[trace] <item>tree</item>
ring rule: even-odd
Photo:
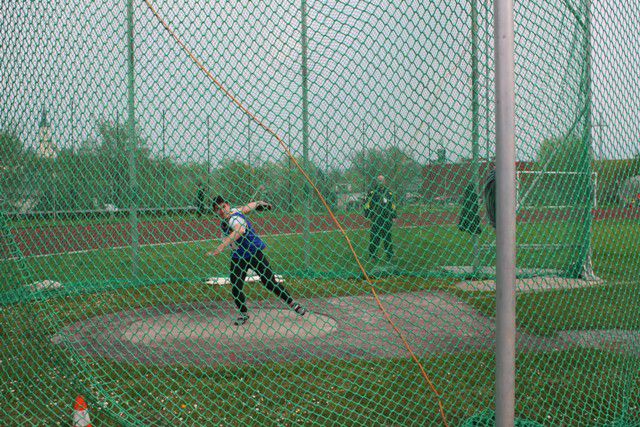
[[[354,157],[352,169],[358,173],[356,175],[360,177],[361,181],[353,184],[354,188],[366,191],[378,175],[384,175],[392,192],[396,194],[399,201],[409,192],[414,191],[419,185],[419,180],[421,176],[421,168],[420,164],[400,149],[394,146],[383,150],[374,149],[370,149],[357,152]]]
[[[40,171],[42,185],[40,187],[39,201],[37,209],[43,211],[84,211],[104,208],[106,204],[112,204],[120,208],[124,208],[130,205],[129,139],[127,126],[117,123],[103,122],[97,124],[99,136],[98,140],[87,140],[80,142],[78,150],[62,149],[55,160],[40,158],[35,159],[33,171]],[[155,162],[150,159],[148,151],[141,139],[137,134],[135,152],[139,186],[135,189],[138,206],[149,203],[149,194],[154,194],[151,189],[159,186],[157,182],[149,178],[153,173]]]
[[[223,196],[233,205],[247,203],[254,192],[253,185],[253,177],[251,168],[248,164],[237,160],[228,160],[221,165],[214,173],[214,180],[220,189]]]
[[[526,191],[528,198],[527,202],[547,206],[551,205],[560,206],[574,206],[587,207],[592,206],[594,190],[591,174],[593,167],[594,159],[591,147],[587,147],[585,141],[576,135],[569,135],[565,137],[548,139],[543,141],[539,151],[537,168],[542,171],[555,172],[577,172],[573,174],[542,175],[535,177],[531,183],[531,190]]]
[[[51,184],[53,192],[53,197],[55,197],[55,205],[51,207],[61,211],[74,211],[79,209],[79,203],[78,190],[82,184],[83,180],[79,166],[78,156],[70,149],[61,149],[57,156],[53,170],[54,174]]]
[[[597,189],[598,205],[600,206],[608,204],[613,205],[624,201],[621,195],[625,193],[625,183],[632,178],[640,175],[640,157],[636,157],[632,159],[611,159],[595,161],[594,170],[598,174],[597,179],[598,184]]]
[[[0,130],[0,165],[5,166],[9,166],[14,165],[21,156],[23,152],[23,145],[18,136],[16,130]]]
[[[21,185],[25,171],[25,154],[22,143],[19,138],[15,130],[0,130],[0,201],[4,201],[13,205],[21,196],[22,190]]]
[[[289,211],[306,202],[305,191],[306,179],[290,158],[284,158],[277,162],[269,162],[249,171],[246,164],[239,162],[229,162],[216,172],[217,182],[223,186],[235,186],[238,196],[234,196],[224,189],[223,193],[228,194],[233,203],[243,203],[254,197],[265,199],[281,209]],[[309,163],[308,170],[305,171],[328,203],[335,203],[335,197],[333,193],[334,182],[314,164]],[[309,208],[316,211],[324,211],[324,206],[315,191],[311,189],[309,204]],[[233,176],[245,183],[229,184],[226,177]],[[303,159],[297,158],[297,163],[304,167]],[[244,199],[242,195],[247,195]]]
[[[290,172],[288,168],[287,158],[279,162],[268,162],[261,166],[258,171],[261,178],[258,185],[265,187],[259,189],[258,198],[262,198],[267,200],[279,209],[290,210],[291,207],[290,198],[292,186],[290,182]]]
[[[117,123],[113,124],[105,121],[98,124],[98,129],[101,139],[101,143],[98,149],[98,155],[99,161],[103,168],[102,176],[107,190],[102,201],[104,203],[111,203],[119,207],[130,207],[133,203],[133,197],[137,198],[138,202],[142,200],[142,196],[149,193],[145,185],[140,186],[140,182],[146,183],[146,180],[138,180],[137,188],[131,188],[131,181],[129,167],[131,154],[135,157],[137,174],[141,177],[149,176],[149,151],[138,133],[134,137],[134,152],[130,153],[130,139],[127,125]]]
[[[591,148],[585,149],[585,142],[580,138],[574,135],[570,135],[566,137],[560,137],[545,139],[541,144],[537,159],[539,168],[546,171],[574,171],[576,172],[589,170],[589,162],[593,162],[593,153]]]

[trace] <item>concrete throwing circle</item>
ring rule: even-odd
[[[250,320],[242,326],[233,325],[233,321],[237,311],[231,301],[219,300],[138,308],[85,319],[66,326],[53,337],[52,341],[88,357],[96,355],[128,363],[139,363],[159,365],[176,364],[205,364],[211,366],[244,363],[265,363],[317,358],[375,358],[410,357],[403,340],[389,323],[373,295],[363,295],[313,299],[300,301],[309,311],[302,318],[278,300],[248,301]],[[461,351],[490,347],[493,343],[494,333],[493,323],[467,304],[446,292],[438,291],[417,292],[380,295],[380,300],[389,316],[410,343],[416,354]]]
[[[155,365],[181,365],[232,366],[239,364],[274,363],[316,358],[333,359],[362,359],[410,357],[404,342],[382,312],[375,298],[369,295],[357,295],[299,301],[310,310],[302,318],[278,301],[249,302],[250,321],[239,327],[232,323],[237,310],[230,301],[211,301],[138,308],[84,319],[66,326],[51,338],[53,342],[90,360],[97,356],[121,362]],[[448,292],[438,290],[379,295],[387,314],[419,358],[430,354],[475,351],[493,351],[495,347],[495,322]],[[518,351],[557,351],[597,343],[602,346],[635,339],[635,335],[614,336],[608,332],[586,341],[572,332],[543,338],[518,331],[516,344]],[[639,347],[633,343],[621,348],[637,352]]]
[[[212,316],[207,318],[195,317],[192,312],[163,314],[131,323],[122,330],[122,337],[135,345],[170,344],[176,341],[192,340],[222,343],[291,339],[307,341],[323,337],[337,330],[337,321],[327,316],[312,313],[308,313],[302,317],[291,311],[279,309],[265,309],[254,310],[245,324],[240,326],[235,325],[230,319]]]

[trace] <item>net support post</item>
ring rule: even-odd
[[[473,190],[475,195],[479,194],[480,183],[479,146],[479,89],[478,52],[478,19],[477,0],[470,0],[471,38],[471,102],[472,124],[471,130],[472,144],[472,176]],[[479,235],[475,233],[472,234],[473,256],[473,274],[476,275],[480,263],[479,254]],[[475,214],[480,214],[476,211]]]
[[[583,98],[585,105],[585,118],[583,127],[582,144],[583,154],[581,158],[580,170],[586,174],[587,179],[584,180],[584,187],[583,191],[587,194],[587,202],[584,211],[583,231],[582,236],[581,264],[579,267],[578,277],[588,281],[596,281],[598,279],[593,270],[591,258],[592,250],[591,245],[592,237],[593,215],[592,207],[595,209],[593,205],[595,188],[597,188],[597,183],[591,181],[592,171],[591,161],[592,159],[592,129],[592,82],[591,78],[592,66],[591,37],[591,0],[581,0],[581,7],[584,18],[583,51],[585,56],[581,88],[584,91]]]
[[[135,126],[135,97],[134,50],[134,21],[133,0],[127,0],[127,60],[128,70],[127,75],[128,97],[128,143],[129,177],[129,188],[130,192],[129,203],[129,217],[131,232],[131,272],[132,278],[137,279],[139,272],[139,239],[137,211],[138,207],[138,191],[136,163],[136,150],[137,146]]]
[[[496,122],[496,242],[497,246],[496,269],[496,368],[495,391],[496,426],[500,427],[513,426],[515,418],[515,364],[516,316],[515,309],[516,235],[515,140],[514,51],[513,0],[495,0],[494,6],[495,82]]]
[[[305,171],[309,171],[309,115],[308,92],[308,58],[307,17],[307,5],[306,0],[301,0],[300,6],[301,18],[301,59],[302,91],[302,131],[303,153],[303,163]],[[310,256],[311,250],[310,236],[311,221],[310,217],[311,189],[308,182],[305,181],[304,188],[304,213],[305,223],[303,232],[305,249],[304,253],[305,261],[305,269],[310,270],[311,264]]]

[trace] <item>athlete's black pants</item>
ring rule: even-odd
[[[232,286],[232,293],[235,305],[243,313],[247,312],[246,301],[246,296],[243,290],[247,272],[249,268],[253,269],[258,275],[262,283],[266,288],[284,301],[288,305],[292,304],[293,300],[286,290],[281,284],[277,282],[274,274],[269,265],[269,261],[262,251],[258,251],[250,258],[232,258],[230,269],[230,279]]]

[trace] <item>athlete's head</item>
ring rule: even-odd
[[[217,195],[213,202],[213,209],[216,214],[221,218],[227,218],[230,214],[230,205],[221,195]]]

